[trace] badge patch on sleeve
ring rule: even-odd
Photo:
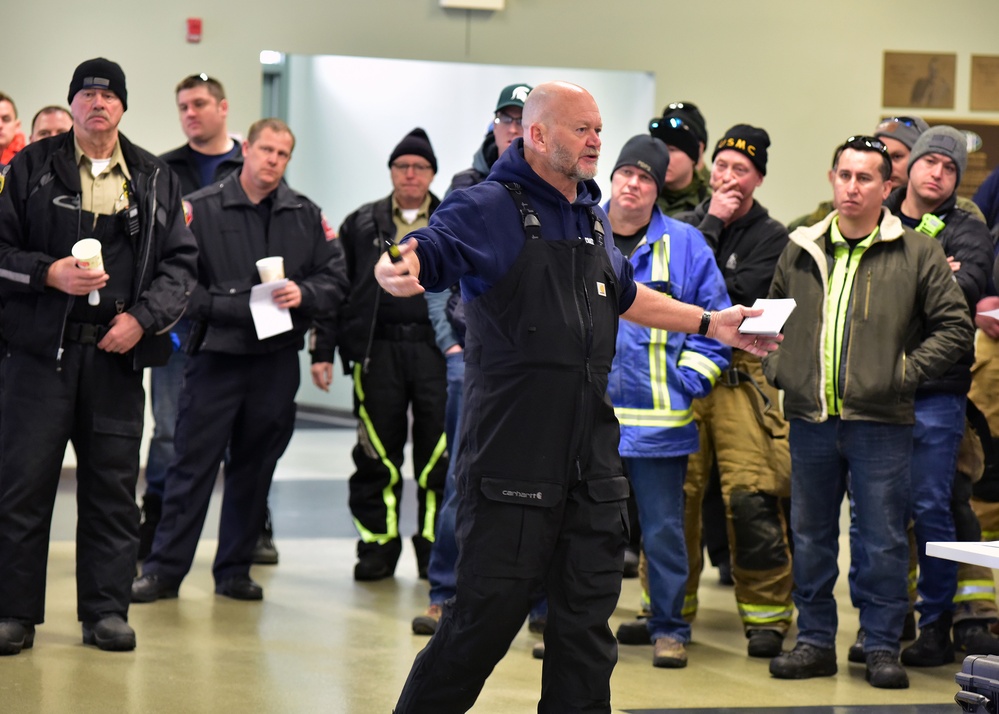
[[[337,238],[335,231],[331,227],[325,215],[321,213],[321,219],[322,227],[326,237],[326,241],[328,242]]]
[[[183,200],[182,204],[186,226],[190,226],[193,221],[193,207],[191,203],[187,200]]]
[[[602,297],[606,297],[607,293],[606,291],[606,287],[605,283],[597,281],[596,285],[597,289],[597,294]]]

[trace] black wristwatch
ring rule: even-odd
[[[706,336],[711,323],[712,311],[706,310],[702,313],[700,325],[698,331],[698,335]]]

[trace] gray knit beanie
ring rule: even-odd
[[[960,185],[961,179],[967,167],[967,138],[964,133],[950,126],[942,125],[932,127],[923,132],[913,146],[909,157],[908,166],[909,171],[918,159],[928,154],[940,154],[953,160],[957,168],[957,182],[956,187]]]

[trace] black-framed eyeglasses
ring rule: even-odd
[[[839,151],[847,149],[851,149],[863,151],[876,151],[886,155],[888,154],[888,150],[885,144],[880,140],[874,137],[863,135],[849,137],[840,147]]]
[[[499,111],[494,119],[494,124],[508,126],[514,124],[518,126],[522,126],[522,117],[515,117]]]
[[[405,163],[393,162],[391,168],[405,174],[411,169],[417,173],[424,173],[432,170],[432,166],[428,164]]]

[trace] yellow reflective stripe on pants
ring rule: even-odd
[[[422,525],[421,536],[432,543],[435,539],[435,525],[437,505],[436,500],[436,495],[432,490],[427,488],[427,481],[430,473],[447,449],[446,436],[443,431],[431,457],[418,478],[418,486],[426,491],[424,523]]]
[[[386,454],[384,447],[371,422],[365,406],[365,398],[361,379],[362,367],[360,363],[355,363],[353,373],[354,388],[359,404],[358,414],[371,446],[390,473],[390,481],[381,494],[386,507],[386,526],[387,532],[383,534],[376,534],[366,530],[357,519],[352,519],[362,541],[366,543],[375,542],[382,544],[399,537],[397,514],[397,502],[394,491],[394,486],[399,482],[400,476],[398,470]]]
[[[990,601],[994,601],[996,597],[996,590],[994,581],[988,580],[967,580],[958,582],[956,594],[953,599],[955,603],[981,600]]]
[[[778,622],[789,622],[792,618],[793,607],[787,606],[761,605],[750,605],[739,602],[738,607],[741,617],[745,625],[753,625],[768,624]]]

